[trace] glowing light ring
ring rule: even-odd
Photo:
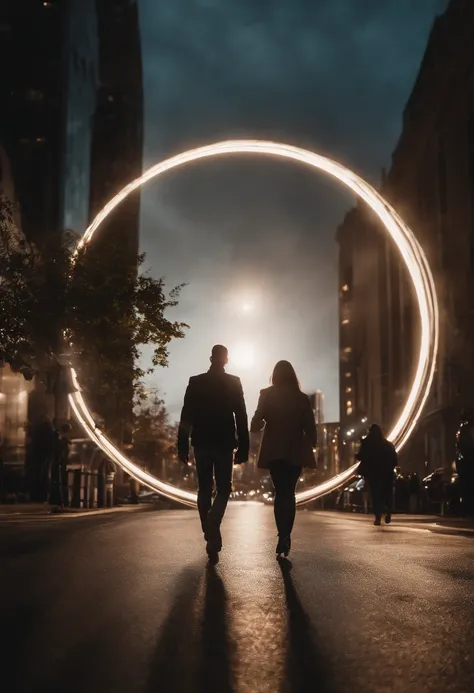
[[[294,160],[322,171],[341,181],[368,204],[380,219],[397,247],[410,275],[418,302],[421,330],[417,365],[407,400],[399,417],[388,437],[400,451],[415,427],[429,394],[434,375],[438,348],[439,330],[438,304],[433,277],[425,255],[414,235],[388,202],[369,184],[357,175],[340,164],[317,154],[291,145],[255,140],[238,140],[217,143],[188,151],[165,160],[153,166],[125,187],[106,204],[85,232],[77,250],[88,244],[103,221],[128,195],[154,177],[173,169],[201,159],[225,155],[246,153],[281,157]],[[155,478],[125,456],[97,427],[87,407],[81,392],[75,369],[71,366],[72,379],[77,391],[70,395],[70,403],[76,417],[88,435],[112,461],[116,463],[140,483],[173,500],[192,506],[196,505],[196,494],[178,489]],[[315,487],[297,494],[297,503],[302,504],[320,497],[338,488],[352,477],[358,465],[354,465],[339,475]]]

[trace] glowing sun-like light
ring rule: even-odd
[[[229,362],[238,369],[249,369],[255,365],[256,357],[255,350],[252,344],[245,344],[240,344],[230,348],[229,355]]]
[[[429,394],[435,370],[439,335],[438,303],[432,274],[425,255],[413,233],[387,201],[370,185],[356,174],[336,162],[310,151],[286,144],[255,140],[237,140],[217,143],[184,152],[154,165],[125,187],[112,198],[97,215],[82,237],[78,249],[88,244],[103,221],[128,195],[148,181],[168,171],[202,159],[239,154],[263,155],[290,159],[324,172],[340,181],[366,202],[380,219],[399,252],[412,281],[418,305],[420,321],[420,334],[416,366],[407,399],[395,424],[388,436],[399,450],[403,447],[416,425]],[[196,494],[176,488],[152,476],[129,459],[98,429],[84,400],[75,369],[71,366],[72,379],[77,391],[70,395],[71,406],[78,420],[88,435],[102,450],[106,455],[139,482],[167,497],[192,506],[196,506]],[[297,494],[297,503],[301,504],[322,496],[344,484],[355,473],[355,465],[339,475],[317,486]]]

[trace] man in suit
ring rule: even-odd
[[[234,462],[238,464],[247,462],[249,453],[249,438],[247,414],[241,382],[239,378],[225,373],[225,367],[228,361],[228,349],[221,345],[215,345],[212,350],[210,369],[205,373],[191,377],[185,394],[178,434],[178,454],[181,461],[187,464],[189,457],[189,437],[193,446],[198,482],[198,507],[208,555],[215,559],[222,546],[220,527],[232,488],[232,474]],[[216,494],[213,500],[214,477],[216,488]]]

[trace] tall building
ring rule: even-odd
[[[337,422],[320,423],[317,428],[318,436],[318,483],[322,481],[333,477],[342,471],[341,462],[341,455],[342,443],[340,433],[340,424]]]
[[[325,422],[324,409],[324,395],[319,389],[315,392],[309,395],[310,402],[314,414],[317,432],[317,443],[318,465],[317,472],[306,474],[309,485],[319,483],[324,480],[332,477],[342,471],[340,450],[341,448],[340,422]]]
[[[98,87],[98,42],[95,0],[52,0],[43,2],[36,0],[4,0],[0,7],[0,59],[8,67],[0,85],[2,108],[0,115],[0,139],[11,161],[23,230],[30,240],[39,244],[51,234],[60,234],[65,227],[80,231],[84,229],[89,217],[89,178],[92,130],[91,123],[96,107],[96,94]]]
[[[450,469],[454,454],[454,436],[462,406],[474,403],[474,369],[472,364],[474,275],[474,50],[472,39],[474,28],[474,4],[465,0],[451,0],[446,11],[435,20],[417,79],[404,111],[402,133],[392,157],[392,165],[381,185],[381,190],[413,230],[425,251],[434,274],[440,306],[441,336],[437,370],[431,395],[418,426],[400,458],[405,468],[423,473],[442,466]],[[356,437],[362,419],[366,417],[389,429],[405,400],[413,369],[419,335],[419,320],[411,286],[401,260],[372,214],[361,204],[349,213],[338,230],[340,289],[340,378],[341,424],[345,435],[353,429]]]
[[[320,424],[324,422],[324,395],[319,389],[317,391],[309,395],[310,402],[314,413],[315,419],[316,424]]]
[[[361,204],[347,214],[337,233],[339,248],[339,268],[340,400],[340,417],[343,445],[342,455],[344,467],[351,465],[362,434],[367,430],[367,419],[380,424],[387,432],[405,402],[413,361],[412,297],[407,275],[380,223],[366,206]]]
[[[98,31],[97,6],[101,0],[68,0],[63,6],[68,10],[64,20],[64,60],[63,73],[65,91],[63,113],[64,121],[63,126],[60,211],[60,223],[62,229],[69,229],[82,233],[89,223],[92,192],[93,123],[97,109],[98,93],[100,86],[100,38]]]
[[[90,214],[92,219],[109,199],[127,184],[142,173],[143,155],[143,83],[138,4],[135,0],[98,0],[97,5],[99,48],[99,89],[97,95],[97,104],[92,123],[92,151],[90,197]],[[103,224],[94,243],[111,243],[122,252],[126,263],[136,268],[139,249],[140,202],[140,190],[137,190],[122,203]],[[89,396],[92,407],[102,416],[106,427],[118,441],[130,440],[133,403],[133,361],[130,357],[129,376],[114,399],[92,392]]]
[[[91,140],[87,138],[95,97],[96,32],[94,26],[95,6],[93,0],[80,0],[40,2],[36,0],[4,0],[0,6],[0,59],[3,69],[0,85],[0,141],[3,151],[2,170],[7,160],[11,180],[4,194],[15,206],[15,230],[38,246],[54,238],[60,241],[62,230],[74,221],[82,229],[87,221],[88,211],[88,162],[81,161]],[[1,397],[6,414],[1,455],[6,463],[20,461],[24,456],[25,430],[28,417],[31,424],[46,412],[53,413],[53,399],[38,380],[33,389],[25,383],[21,375],[13,373],[6,366],[1,373]]]
[[[96,212],[113,193],[141,171],[143,140],[143,111],[141,57],[137,2],[132,0],[4,0],[0,5],[0,62],[5,67],[0,84],[0,144],[9,163],[18,206],[18,224],[29,240],[40,246],[46,238],[57,238],[59,243],[64,228],[82,232]],[[113,233],[131,261],[136,264],[139,234],[139,194],[118,209],[111,222]],[[52,399],[38,382],[30,398],[37,404],[30,407],[30,415],[45,409],[52,415]]]
[[[97,7],[99,46],[99,86],[97,106],[92,123],[93,131],[90,201],[90,211],[92,218],[113,195],[128,183],[142,173],[143,153],[143,80],[138,5],[137,0],[98,0]],[[128,255],[135,266],[139,247],[140,191],[127,198],[103,225],[99,237],[112,238]]]

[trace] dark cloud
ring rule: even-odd
[[[233,137],[263,137],[308,146],[350,165],[376,183],[381,167],[387,165],[399,131],[403,106],[412,86],[434,16],[446,6],[444,0],[182,0],[165,3],[141,0],[146,110],[146,160],[151,163],[168,154],[211,141]],[[228,340],[231,346],[245,340],[255,342],[262,362],[248,379],[252,398],[275,357],[292,357],[306,387],[325,390],[331,419],[337,415],[337,329],[335,229],[350,199],[335,186],[294,164],[238,158],[201,163],[152,185],[144,192],[142,242],[156,274],[167,276],[170,283],[189,282],[177,313],[192,324],[188,339],[172,348],[171,369],[157,375],[176,413],[188,375],[204,366],[210,342]],[[234,296],[259,295],[261,316],[248,324],[230,307]]]

